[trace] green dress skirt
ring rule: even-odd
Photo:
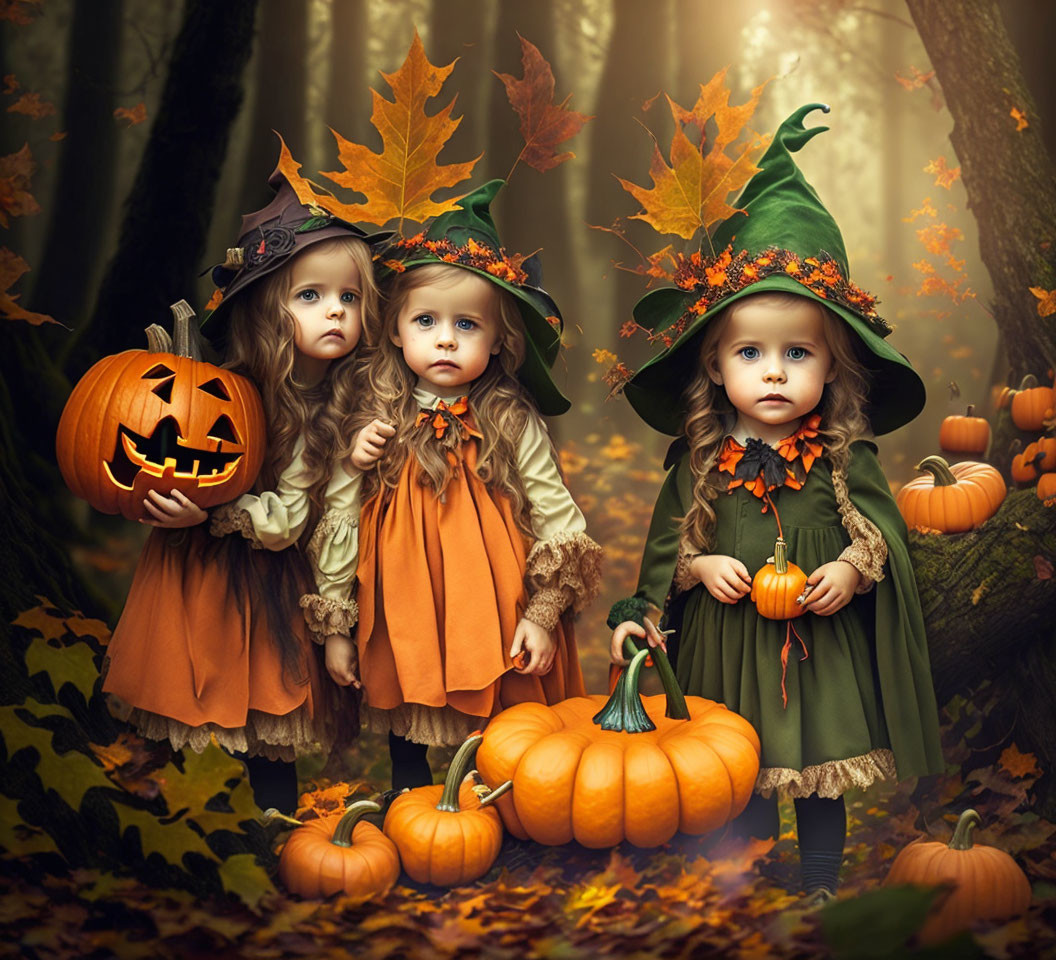
[[[783,706],[781,652],[787,637],[786,622],[762,618],[747,595],[735,604],[721,603],[699,584],[677,598],[672,608],[680,613],[676,673],[684,692],[722,702],[749,720],[761,735],[762,751],[757,791],[768,794],[777,788],[791,796],[838,796],[851,786],[865,787],[876,780],[941,772],[943,768],[935,702],[919,600],[906,545],[906,532],[871,444],[861,440],[854,445],[846,482],[853,505],[881,530],[889,551],[883,579],[831,617],[808,612],[791,621],[807,650],[793,636],[785,680],[788,702]],[[821,458],[814,463],[801,490],[783,487],[771,492],[788,546],[788,559],[809,575],[821,564],[837,559],[850,542],[838,510],[829,461]],[[637,594],[662,608],[669,594],[678,550],[678,520],[689,510],[691,483],[688,456],[674,466],[656,504]],[[717,520],[715,552],[740,559],[753,576],[773,553],[778,529],[772,511],[762,512],[764,502],[739,486],[712,501]]]

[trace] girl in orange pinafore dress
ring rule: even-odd
[[[571,617],[595,596],[599,582],[600,548],[585,533],[585,520],[563,483],[541,414],[557,415],[570,407],[548,374],[559,348],[560,320],[552,300],[530,278],[524,264],[502,251],[487,207],[502,181],[493,181],[459,201],[462,207],[437,219],[425,234],[393,244],[401,265],[389,286],[379,342],[369,358],[365,402],[352,462],[364,468],[381,453],[376,465],[365,473],[360,531],[358,656],[364,695],[361,717],[367,728],[389,734],[394,788],[431,783],[427,746],[458,744],[503,708],[527,700],[549,703],[584,694]]]
[[[261,391],[268,428],[268,448],[256,491],[213,511],[208,529],[202,523],[209,515],[176,490],[170,498],[154,493],[144,502],[154,528],[141,555],[124,610],[110,642],[104,687],[117,711],[147,736],[201,752],[212,739],[245,760],[259,806],[292,811],[298,797],[293,757],[338,733],[335,715],[344,717],[343,734],[355,726],[354,707],[336,704],[341,694],[320,668],[310,640],[325,645],[325,667],[339,686],[352,682],[355,550],[361,476],[333,460],[355,385],[356,349],[365,324],[372,324],[377,304],[370,249],[361,230],[338,220],[315,216],[298,201],[289,183],[277,170],[270,181],[277,194],[267,208],[244,217],[238,246],[213,274],[225,297],[209,319],[209,331],[226,336],[226,364],[249,377]]]

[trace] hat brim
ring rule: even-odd
[[[648,424],[660,432],[674,436],[682,432],[685,415],[683,392],[697,371],[700,338],[708,322],[723,308],[746,296],[767,291],[781,291],[803,296],[829,308],[850,326],[866,349],[859,351],[859,358],[867,369],[870,385],[866,414],[875,435],[886,434],[913,420],[925,406],[926,392],[923,382],[905,357],[872,330],[862,318],[842,305],[820,297],[791,277],[772,274],[728,296],[692,322],[668,348],[645,363],[627,383],[624,392],[635,411]],[[686,292],[670,287],[649,292],[639,301],[634,310],[635,320],[646,329],[663,330],[681,316],[691,299]]]
[[[422,257],[401,262],[404,270],[439,263],[469,271],[486,279],[511,294],[517,302],[526,330],[526,344],[525,359],[518,371],[518,379],[535,399],[540,412],[545,416],[558,416],[570,410],[571,401],[563,395],[553,379],[550,370],[558,355],[561,343],[560,331],[546,319],[547,315],[561,317],[550,296],[538,288],[516,286],[477,268],[432,257]],[[544,309],[552,310],[551,314],[543,313]]]

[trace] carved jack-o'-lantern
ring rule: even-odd
[[[173,305],[175,349],[166,332],[155,324],[147,329],[148,350],[131,350],[99,360],[84,376],[71,393],[60,420],[56,444],[59,467],[70,490],[104,513],[121,513],[128,519],[149,518],[142,504],[149,489],[166,494],[177,488],[203,509],[229,501],[250,489],[262,464],[267,438],[262,403],[254,386],[246,378],[202,361],[191,339],[189,323],[194,314],[185,300]]]

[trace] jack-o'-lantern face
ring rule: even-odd
[[[150,489],[166,494],[177,488],[203,509],[233,499],[251,488],[263,461],[266,438],[261,400],[252,384],[243,377],[199,360],[166,352],[133,350],[105,358],[92,367],[75,387],[64,409],[56,441],[59,466],[70,489],[104,513],[121,513],[130,519],[147,518],[142,501]]]

